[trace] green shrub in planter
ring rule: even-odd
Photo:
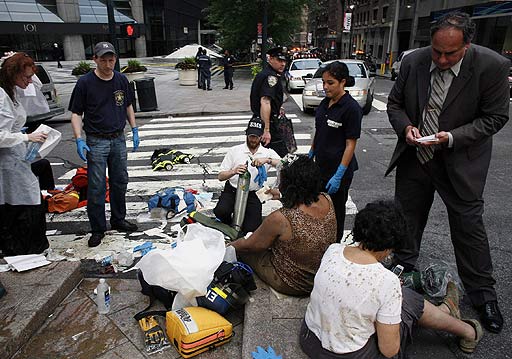
[[[187,70],[194,70],[197,68],[196,59],[193,57],[185,57],[182,62],[177,63],[175,67],[176,69]]]
[[[124,66],[121,70],[122,73],[126,73],[143,72],[147,71],[147,68],[140,63],[141,62],[135,59],[130,59],[132,60],[128,60],[127,66]]]
[[[87,74],[89,72],[94,69],[92,67],[88,62],[84,61],[80,61],[73,69],[72,71],[72,75],[78,76]]]

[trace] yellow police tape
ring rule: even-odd
[[[158,64],[142,64],[142,66],[149,67],[166,67],[170,66],[175,67],[176,65],[176,63],[160,63]],[[258,65],[258,63],[247,63],[249,64],[245,64],[233,65],[234,68],[245,67],[251,67],[255,65]],[[215,66],[218,68],[225,68],[222,66]],[[123,72],[124,69],[120,71]]]

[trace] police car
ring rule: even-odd
[[[313,77],[313,75],[322,63],[319,59],[312,58],[308,59],[301,59],[293,60],[285,74],[286,88],[289,93],[295,90],[300,90],[304,88],[307,81]]]

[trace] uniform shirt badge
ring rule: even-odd
[[[124,103],[125,96],[124,91],[120,90],[118,90],[114,92],[114,97],[116,105],[117,106],[122,106]]]
[[[274,87],[276,85],[278,81],[277,77],[273,76],[268,76],[267,81],[270,87]]]

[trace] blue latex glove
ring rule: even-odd
[[[334,194],[338,191],[344,174],[347,168],[344,165],[340,164],[336,172],[328,182],[326,186],[327,193],[330,195]]]
[[[315,152],[313,148],[311,148],[308,153],[309,160],[310,159],[311,159],[315,156]]]
[[[133,140],[133,152],[134,152],[138,149],[140,142],[138,131],[138,127],[134,127],[132,128]]]
[[[253,359],[282,359],[282,356],[277,356],[274,351],[272,347],[269,346],[266,352],[262,347],[258,346],[257,348],[257,352],[251,352]]]
[[[90,151],[90,149],[82,138],[77,138],[76,141],[77,148],[77,152],[79,156],[82,160],[86,162],[87,160],[86,156],[88,151],[89,153]],[[84,152],[85,150],[85,154]]]
[[[265,166],[264,165],[257,167],[258,173],[254,180],[254,182],[258,184],[258,186],[262,187],[264,183],[267,179],[268,178]]]

